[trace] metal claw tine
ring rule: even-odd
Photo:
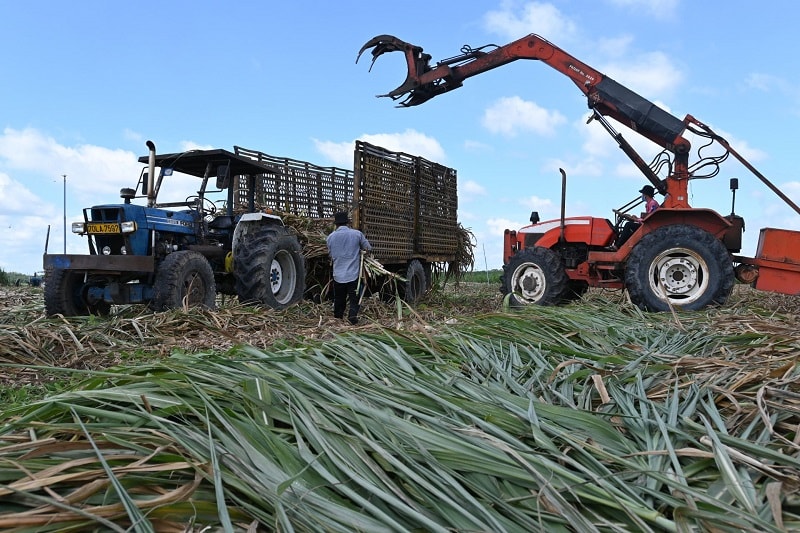
[[[381,55],[388,52],[401,51],[407,46],[407,43],[391,35],[383,34],[372,38],[363,45],[359,51],[356,60],[357,63],[364,51],[370,48],[375,48],[372,52],[373,57],[372,64]]]

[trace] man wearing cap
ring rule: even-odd
[[[347,212],[337,212],[334,217],[335,229],[326,239],[329,252],[333,265],[334,291],[334,318],[343,318],[348,299],[349,301],[348,321],[354,325],[358,323],[358,313],[360,308],[358,288],[361,266],[361,253],[371,251],[372,247],[361,231],[349,227],[349,217]]]
[[[628,221],[622,229],[615,241],[614,246],[618,249],[636,230],[641,225],[643,218],[641,217],[634,217],[634,220]],[[642,195],[642,199],[645,203],[645,217],[659,208],[659,203],[654,199],[655,191],[654,187],[651,185],[646,185],[638,192]]]

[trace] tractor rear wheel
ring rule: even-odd
[[[501,291],[509,295],[509,304],[513,307],[520,307],[532,304],[543,305],[556,305],[560,303],[568,287],[568,277],[557,253],[547,248],[541,247],[535,247],[523,250],[514,255],[507,265],[503,266],[504,273],[501,279],[502,284]]]
[[[680,224],[660,227],[644,236],[632,251],[627,262],[625,277],[625,284],[632,302],[645,311],[668,311],[672,305],[687,310],[698,310],[710,305],[721,305],[725,303],[734,285],[733,264],[727,250],[721,241],[706,231],[694,226]]]
[[[262,305],[275,309],[283,309],[301,300],[305,289],[306,268],[300,244],[296,236],[290,234],[284,226],[263,226],[246,234],[238,244],[234,256],[234,271],[236,291],[241,302]]]
[[[44,300],[47,317],[59,314],[65,316],[82,316],[89,315],[90,311],[82,297],[84,274],[79,272],[56,269],[45,272]]]
[[[216,288],[212,269],[207,259],[201,254],[197,252],[184,250],[171,253],[158,265],[154,286],[154,294],[149,306],[155,311],[199,306],[211,309],[215,309],[216,297]]]

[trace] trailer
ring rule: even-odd
[[[240,176],[233,185],[234,210],[251,211],[265,209],[279,214],[316,220],[332,224],[334,213],[346,210],[350,215],[353,227],[363,232],[373,247],[373,255],[387,270],[404,279],[399,285],[400,297],[409,302],[414,302],[432,286],[432,273],[437,266],[455,263],[461,241],[459,235],[462,230],[457,219],[457,170],[418,156],[389,150],[363,141],[355,141],[353,170],[320,166],[306,161],[270,155],[260,151],[234,146],[237,156],[247,157],[269,170],[256,176]],[[308,279],[307,291],[325,284],[325,274],[331,272],[325,255],[306,252],[308,276],[318,279]]]

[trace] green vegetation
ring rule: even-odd
[[[374,324],[352,329],[330,320],[328,307],[306,304],[278,313],[228,305],[214,313],[134,314],[124,309],[107,320],[40,320],[79,382],[41,399],[7,407],[0,415],[0,526],[26,531],[102,530],[179,531],[221,530],[298,531],[782,531],[800,528],[800,461],[796,299],[767,302],[741,291],[729,307],[699,313],[645,314],[625,302],[623,293],[591,293],[576,305],[501,313],[497,291],[480,292],[481,283],[432,294],[422,307],[394,313],[378,302],[368,302],[363,316]],[[42,333],[28,326],[17,325],[19,339]],[[89,347],[97,353],[94,360],[76,358]]]
[[[494,269],[486,271],[471,271],[463,274],[461,281],[473,283],[481,283],[494,284],[499,286],[500,282],[500,278],[502,275],[502,269]]]
[[[32,275],[27,275],[16,272],[7,272],[0,268],[0,286],[12,286],[29,285],[32,277],[36,277],[37,272]]]

